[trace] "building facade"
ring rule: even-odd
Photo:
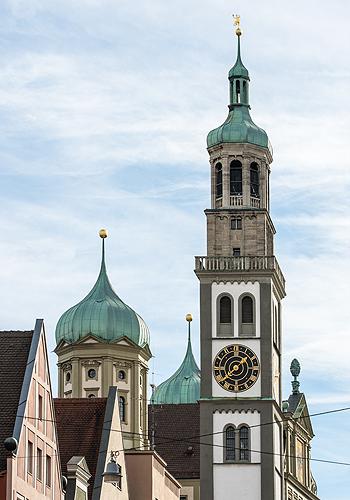
[[[147,399],[148,375],[148,362],[151,356],[149,345],[150,339],[148,327],[141,317],[130,307],[122,301],[114,291],[107,275],[105,260],[105,249],[104,244],[107,234],[105,230],[100,230],[102,242],[102,257],[100,273],[94,286],[88,295],[80,302],[64,313],[59,320],[56,329],[56,353],[58,357],[58,389],[60,398],[84,398],[107,397],[111,386],[118,386],[120,413],[125,448],[140,448],[148,446]]]
[[[227,497],[227,491],[233,491],[235,497],[250,500],[279,500],[287,498],[284,477],[284,464],[283,418],[281,394],[281,330],[282,300],[285,295],[285,281],[274,253],[274,226],[270,216],[270,175],[273,153],[267,134],[253,122],[250,114],[249,93],[250,78],[241,58],[241,30],[237,21],[238,54],[236,62],[229,74],[229,114],[224,123],[209,133],[207,143],[211,169],[211,207],[205,211],[207,222],[207,256],[196,257],[195,271],[200,283],[201,362],[200,432],[202,444],[200,458],[200,500],[221,500]],[[314,498],[308,486],[309,496],[299,498]]]
[[[64,496],[60,463],[58,452],[58,443],[52,395],[44,326],[43,320],[37,320],[33,331],[0,331],[0,372],[1,376],[0,435],[1,446],[0,453],[0,498],[10,500],[25,500],[34,498],[40,500],[62,500]]]

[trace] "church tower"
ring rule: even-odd
[[[123,302],[113,289],[108,277],[105,262],[105,240],[108,231],[102,229],[99,234],[102,240],[102,257],[100,271],[95,285],[85,298],[62,314],[56,326],[56,353],[58,357],[58,392],[60,398],[84,398],[107,397],[111,386],[118,386],[119,408],[125,449],[148,447],[148,414],[147,410],[148,362],[152,355],[149,347],[150,335],[146,323],[133,309]]]
[[[250,500],[281,500],[283,496],[283,480],[281,388],[281,302],[285,294],[285,281],[274,254],[273,240],[275,231],[270,215],[270,197],[269,180],[272,151],[266,132],[256,125],[250,115],[249,89],[250,76],[241,59],[241,30],[238,15],[235,19],[238,46],[237,59],[229,74],[229,114],[224,123],[209,133],[207,143],[211,169],[211,207],[205,211],[207,219],[207,256],[196,257],[195,271],[200,283],[201,349],[201,396],[200,400],[201,442],[201,500],[223,500],[230,491],[232,498]]]

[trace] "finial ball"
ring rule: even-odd
[[[107,238],[108,234],[108,233],[106,229],[100,229],[99,234],[100,238],[103,238],[101,239]]]
[[[293,377],[297,378],[300,374],[301,368],[299,361],[295,358],[294,358],[291,363],[290,367],[290,371]]]
[[[188,322],[192,322],[192,316],[190,313],[186,315],[186,321]]]
[[[236,30],[236,34],[239,38],[242,34],[242,32],[240,28],[238,27]]]

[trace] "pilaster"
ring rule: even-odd
[[[79,358],[75,357],[71,359],[72,367],[72,398],[77,398],[82,397],[82,378],[81,367]]]

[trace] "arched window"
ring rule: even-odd
[[[253,162],[250,166],[250,195],[253,197],[258,198],[260,197],[259,180],[259,168],[257,163]]]
[[[241,196],[242,194],[242,165],[239,161],[235,160],[231,162],[230,167],[230,195],[233,196]]]
[[[240,80],[236,80],[236,102],[239,103],[241,102],[240,94],[241,92]]]
[[[246,295],[241,296],[239,300],[239,318],[240,324],[239,335],[244,336],[250,336],[255,335],[255,301],[253,297],[248,294],[244,294]]]
[[[239,430],[239,460],[242,461],[248,461],[249,459],[249,428],[246,426],[241,426]]]
[[[125,399],[123,396],[119,396],[119,406],[120,420],[123,422],[125,422],[126,413],[125,410]]]
[[[222,169],[222,165],[223,164],[219,163],[215,165],[216,179],[216,198],[218,198],[222,197],[223,191],[223,184]]]
[[[229,296],[225,295],[219,297],[217,302],[218,312],[218,336],[233,336],[233,323],[232,319],[233,315],[232,300]]]
[[[243,81],[243,88],[242,99],[242,103],[247,104],[248,104],[248,91],[247,82],[245,81]]]
[[[230,461],[234,461],[235,459],[235,430],[233,426],[229,426],[226,428],[225,435],[225,460]]]
[[[231,323],[231,299],[227,296],[223,296],[220,300],[220,323]]]
[[[253,323],[253,301],[251,297],[249,296],[245,296],[242,300],[242,323]]]

